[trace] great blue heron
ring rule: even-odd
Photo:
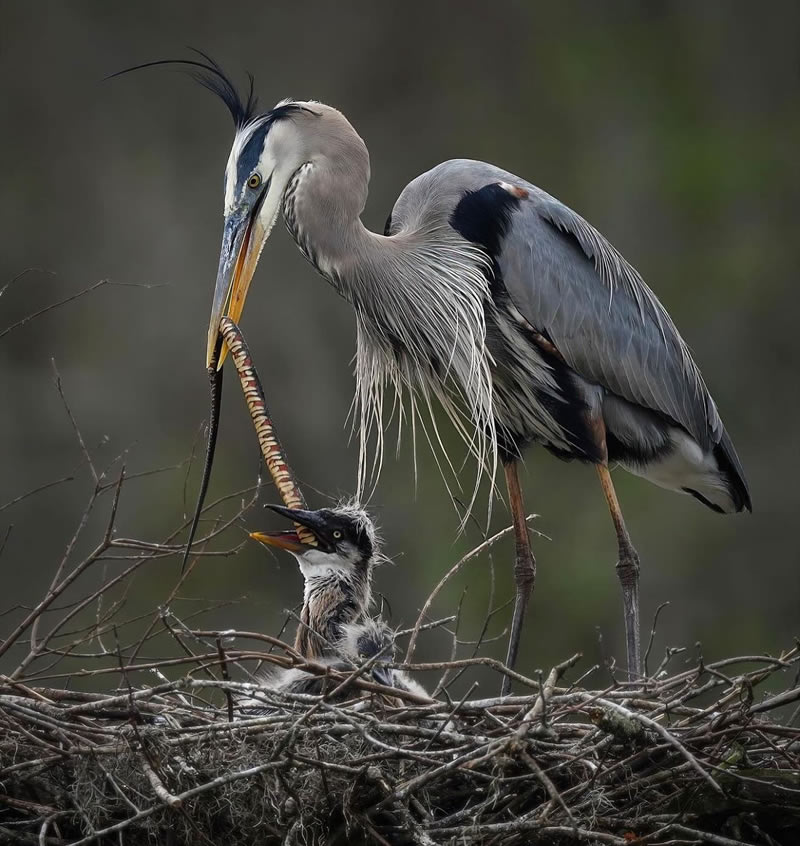
[[[628,534],[609,471],[610,461],[667,489],[688,493],[718,513],[751,510],[750,495],[738,457],[692,356],[665,309],[638,273],[599,232],[575,212],[533,184],[491,164],[463,159],[446,161],[414,179],[402,191],[381,234],[369,231],[360,220],[367,197],[370,167],[366,145],[342,113],[315,101],[283,100],[268,112],[258,112],[252,81],[244,98],[218,65],[203,55],[201,61],[178,62],[224,101],[234,120],[235,134],[225,173],[224,233],[208,334],[208,362],[212,361],[222,315],[239,320],[261,251],[280,212],[300,251],[354,308],[357,322],[356,397],[360,412],[363,482],[365,445],[373,424],[381,446],[383,387],[395,389],[401,403],[408,387],[413,410],[437,397],[481,463],[494,468],[498,456],[504,467],[516,539],[516,597],[506,663],[515,665],[522,624],[535,576],[517,464],[526,445],[536,441],[561,458],[595,463],[619,542],[617,570],[623,593],[629,673],[640,673],[638,589],[639,559]]]
[[[264,544],[290,551],[297,560],[304,579],[304,598],[294,648],[305,658],[316,659],[337,654],[335,647],[342,637],[342,626],[361,620],[370,606],[372,597],[372,569],[380,554],[375,526],[368,514],[358,506],[346,505],[312,511],[271,505],[273,511],[310,530],[318,545],[312,546],[302,542],[295,530],[280,532],[255,532],[250,536]]]

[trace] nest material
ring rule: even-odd
[[[316,697],[264,694],[264,711],[256,716],[235,706],[253,693],[253,686],[220,678],[189,678],[107,695],[31,687],[6,680],[0,686],[0,839],[33,844],[119,843],[474,844],[757,844],[789,846],[800,838],[800,729],[792,726],[800,654],[797,647],[779,658],[738,658],[652,678],[638,685],[614,684],[592,692],[561,681],[572,660],[553,670],[542,684],[517,676],[517,684],[531,692],[506,698],[389,707],[357,678],[348,703]],[[754,689],[764,683],[785,691],[756,699]],[[214,696],[226,698],[222,709],[207,703]]]
[[[203,609],[180,620],[171,608],[199,559],[237,554],[238,548],[216,549],[213,542],[257,502],[261,484],[216,500],[206,511],[231,503],[239,510],[224,520],[216,518],[163,603],[146,615],[122,613],[133,584],[146,568],[183,554],[179,526],[160,544],[117,535],[116,516],[126,471],[110,482],[109,470],[98,472],[86,453],[94,484],[79,525],[55,568],[50,588],[35,606],[11,609],[9,634],[0,642],[0,659],[17,659],[15,669],[0,679],[0,842],[56,846],[67,844],[344,844],[712,844],[716,846],[794,846],[800,839],[800,729],[795,727],[800,650],[796,647],[778,658],[738,658],[668,673],[672,649],[652,677],[637,685],[616,683],[608,667],[580,677],[572,659],[539,681],[513,673],[516,697],[451,702],[446,693],[453,681],[476,667],[509,674],[499,662],[477,654],[495,610],[492,591],[479,638],[468,641],[474,657],[403,668],[443,671],[437,701],[382,687],[354,673],[326,680],[326,697],[281,697],[255,690],[249,670],[253,661],[326,673],[268,634],[189,629]],[[418,633],[458,619],[429,622],[436,597],[448,581],[510,531],[505,528],[462,557],[432,589],[410,634],[407,655],[411,661]],[[84,558],[72,553],[96,509],[110,500],[105,527]],[[40,686],[82,681],[108,692],[94,693]],[[89,574],[100,575],[100,586],[86,587]],[[262,714],[241,705],[258,698]],[[345,682],[353,695],[349,704],[340,698]],[[451,655],[461,654],[455,625]]]

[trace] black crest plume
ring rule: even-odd
[[[232,117],[237,130],[251,121],[256,114],[258,102],[254,92],[254,79],[252,74],[248,74],[249,85],[245,97],[215,60],[200,50],[189,48],[203,60],[190,59],[160,60],[146,63],[127,68],[110,75],[107,79],[112,78],[144,68],[169,65],[181,66],[186,73],[204,87],[214,93],[224,102]]]

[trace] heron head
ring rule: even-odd
[[[217,62],[201,51],[193,50],[195,58],[148,62],[113,73],[112,77],[155,66],[177,66],[187,71],[194,79],[221,99],[233,118],[235,133],[225,172],[224,230],[208,334],[207,367],[211,366],[218,341],[219,322],[226,315],[238,324],[261,252],[281,209],[287,187],[305,166],[321,165],[320,171],[343,174],[348,188],[345,198],[339,198],[333,183],[327,185],[319,199],[324,221],[336,204],[353,214],[361,214],[366,200],[366,186],[369,176],[369,157],[365,145],[345,117],[336,109],[314,101],[283,100],[267,113],[259,113],[253,77],[249,75],[249,88],[242,93]],[[224,344],[217,361],[217,369],[222,366],[226,353]]]
[[[207,366],[211,365],[221,318],[226,315],[238,323],[242,313],[248,290],[262,250],[280,212],[285,191],[292,178],[311,156],[308,140],[312,134],[307,131],[307,123],[320,117],[315,104],[286,100],[265,114],[251,117],[237,127],[225,174],[224,230],[208,334]],[[218,366],[222,365],[225,355],[224,351],[219,357]]]
[[[393,687],[393,674],[390,666],[394,657],[395,638],[392,629],[382,620],[368,618],[356,623],[350,623],[342,626],[342,637],[337,649],[345,658],[358,665],[374,658],[371,673],[376,682]]]
[[[313,575],[324,567],[337,570],[359,569],[372,564],[376,553],[376,535],[373,522],[363,509],[347,506],[309,511],[270,504],[270,509],[294,522],[308,528],[319,544],[315,547],[302,543],[295,531],[251,533],[251,537],[264,544],[288,550],[297,558],[304,575]]]

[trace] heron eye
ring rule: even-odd
[[[257,173],[253,173],[249,178],[247,183],[250,188],[254,189],[259,187],[261,183],[261,176]]]
[[[338,530],[334,530],[332,534],[333,538],[338,540],[342,538],[342,532]]]

